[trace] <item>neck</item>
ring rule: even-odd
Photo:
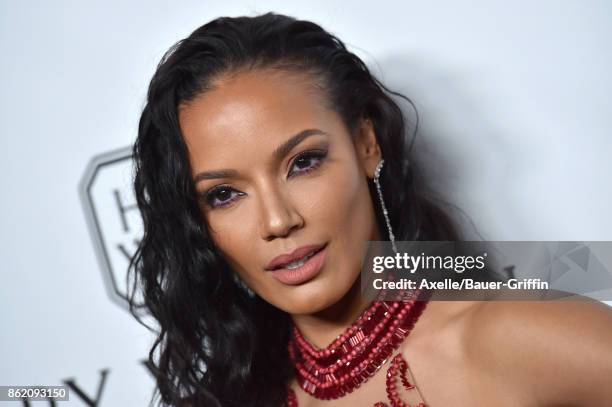
[[[363,299],[360,290],[360,278],[358,278],[351,288],[341,300],[329,307],[316,313],[303,315],[292,315],[293,321],[304,337],[315,347],[321,349],[326,347],[334,341],[338,335],[342,334],[359,316],[372,302]]]

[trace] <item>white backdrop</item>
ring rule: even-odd
[[[601,1],[433,1],[265,1],[140,1],[0,1],[0,86],[0,187],[0,245],[2,257],[0,300],[3,325],[0,335],[0,385],[58,385],[71,378],[94,399],[106,368],[106,379],[98,406],[145,406],[154,384],[142,363],[153,339],[110,295],[107,277],[97,256],[78,188],[93,157],[129,146],[134,139],[148,81],[166,48],[212,18],[274,11],[313,20],[342,38],[391,87],[403,91],[417,103],[424,131],[419,147],[430,173],[445,196],[468,213],[484,238],[491,240],[612,240],[612,194],[610,184],[612,143],[610,122],[612,83],[612,3]],[[86,406],[73,391],[70,402],[59,405]]]

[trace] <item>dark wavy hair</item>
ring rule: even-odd
[[[207,23],[176,44],[163,56],[151,80],[133,148],[135,193],[145,231],[128,269],[130,310],[142,324],[141,309],[146,310],[158,324],[155,341],[149,353],[148,364],[156,379],[157,388],[150,405],[159,391],[159,405],[221,406],[281,406],[285,403],[288,383],[293,373],[287,350],[291,321],[289,315],[256,296],[249,296],[235,279],[228,263],[215,248],[198,205],[185,143],[180,132],[177,110],[180,105],[207,91],[216,78],[242,70],[265,68],[302,72],[311,76],[314,84],[322,90],[330,107],[338,113],[352,134],[362,116],[371,119],[385,162],[380,179],[396,240],[459,240],[458,231],[436,197],[430,193],[410,158],[412,142],[418,126],[418,115],[412,132],[394,95],[411,103],[405,96],[389,90],[371,74],[367,66],[336,37],[314,23],[271,12],[253,17],[221,17]],[[386,236],[385,224],[372,181],[368,180],[381,236]]]

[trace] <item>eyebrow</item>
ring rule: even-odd
[[[284,142],[273,151],[273,157],[277,160],[281,159],[305,139],[314,135],[329,135],[328,133],[319,129],[313,128],[311,129],[306,129],[301,131]],[[215,170],[200,172],[194,178],[194,182],[197,183],[203,180],[222,178],[238,177],[238,171],[231,169],[221,169],[219,170]]]

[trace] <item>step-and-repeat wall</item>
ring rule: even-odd
[[[172,2],[155,0],[130,2],[0,1],[0,84],[0,176],[2,192],[0,203],[1,296],[0,385],[71,385],[71,400],[57,405],[84,406],[145,406],[155,386],[144,362],[154,337],[127,312],[125,272],[143,228],[130,186],[131,172],[130,146],[134,140],[148,82],[165,49],[203,23],[221,15],[252,15],[270,10],[316,21],[343,39],[387,85],[410,96],[420,112],[422,134],[417,143],[421,160],[434,186],[468,215],[463,224],[486,240],[612,240],[612,197],[608,177],[612,174],[610,124],[612,5],[597,1],[473,2],[468,6],[457,2],[331,1],[194,1]],[[0,401],[1,406],[22,405]]]

